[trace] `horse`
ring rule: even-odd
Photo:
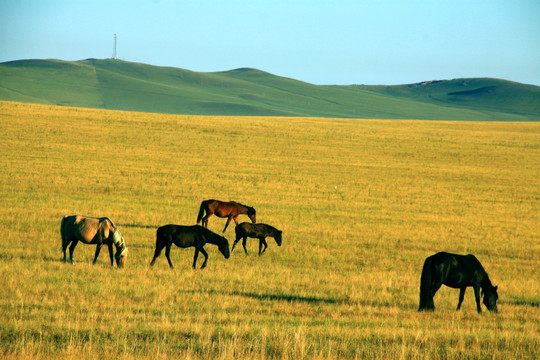
[[[443,284],[449,287],[460,289],[459,300],[456,311],[460,309],[463,301],[466,288],[470,286],[473,287],[477,306],[477,312],[481,314],[480,295],[480,287],[482,290],[483,302],[489,311],[497,312],[497,307],[496,303],[498,299],[497,286],[493,286],[486,272],[478,259],[473,254],[465,255],[458,255],[445,252],[440,252],[426,258],[423,267],[420,284],[420,298],[419,311],[432,311],[435,309],[433,301],[434,295]]]
[[[170,268],[174,268],[170,258],[171,245],[174,244],[182,248],[195,247],[193,264],[193,268],[196,268],[196,264],[199,252],[203,254],[205,259],[200,269],[205,268],[208,260],[208,255],[203,246],[207,243],[215,244],[226,259],[230,258],[229,244],[228,240],[224,237],[213,232],[199,225],[186,226],[169,224],[158,228],[156,234],[156,247],[154,256],[150,264],[152,267],[164,247],[166,248],[165,252]]]
[[[214,214],[219,217],[223,218],[228,217],[223,233],[224,234],[232,218],[238,226],[237,216],[241,214],[246,214],[250,218],[253,223],[256,223],[256,210],[252,207],[241,204],[233,201],[229,202],[225,202],[211,199],[202,201],[197,219],[197,225],[202,219],[202,224],[204,227],[208,227],[208,220],[211,215]],[[206,216],[203,216],[206,211]]]
[[[101,248],[105,243],[108,247],[111,262],[111,266],[114,266],[113,257],[113,244],[116,248],[115,259],[119,268],[124,267],[127,257],[128,249],[121,233],[110,219],[106,217],[98,218],[75,215],[70,216],[64,216],[61,221],[61,232],[63,257],[63,262],[66,263],[66,248],[71,243],[69,250],[70,254],[69,262],[74,265],[73,256],[74,250],[79,241],[89,245],[93,244],[97,245],[93,264],[95,264],[99,255]]]
[[[249,222],[244,222],[236,226],[235,230],[236,234],[236,239],[233,244],[231,252],[233,251],[235,246],[240,239],[243,238],[242,244],[246,255],[248,254],[246,247],[247,237],[255,238],[259,238],[259,256],[264,253],[267,247],[267,244],[265,240],[266,237],[273,237],[277,244],[281,247],[282,241],[282,231],[279,230],[269,225],[261,223],[257,224],[247,223]]]

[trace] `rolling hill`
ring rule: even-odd
[[[344,86],[315,85],[274,75],[257,69],[245,68],[222,72],[204,73],[169,67],[161,67],[110,59],[89,59],[78,61],[46,60],[24,60],[0,63],[0,100],[147,112],[179,114],[255,116],[285,116],[355,118],[415,119],[497,121],[540,121],[540,87],[491,78],[460,79],[391,86],[348,85]]]

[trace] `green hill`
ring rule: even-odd
[[[246,68],[223,72],[203,73],[176,68],[161,67],[109,59],[103,60],[90,59],[74,62],[55,60],[25,60],[0,63],[0,100],[161,113],[212,115],[302,116],[356,118],[421,119],[497,121],[540,121],[540,87],[495,79],[462,79],[393,86],[372,86],[360,85],[338,86],[320,86],[273,75],[259,70]]]

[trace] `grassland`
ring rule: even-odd
[[[540,273],[539,269],[540,123],[501,123],[164,115],[0,102],[0,227],[3,233],[0,249],[0,358],[73,358],[286,359],[387,358],[476,359],[536,358],[540,351]],[[193,224],[201,200],[209,198],[239,201],[256,207],[259,220],[284,230],[282,248],[270,239],[268,251],[259,258],[255,240],[248,241],[249,257],[238,248],[227,261],[213,245],[206,245],[210,257],[205,270],[191,270],[193,250],[172,249],[173,270],[169,269],[163,255],[151,269],[156,227],[168,223]],[[435,297],[435,313],[417,313],[420,270],[425,257],[439,250],[476,254],[500,290],[499,314],[476,313],[472,291],[468,290],[461,312],[454,312],[459,292],[443,287]],[[130,250],[126,269],[110,268],[105,251],[92,267],[94,247],[79,245],[75,252],[75,266],[61,263],[59,226],[62,215],[109,216],[120,226]],[[225,220],[212,217],[208,226],[219,233]],[[225,235],[232,240],[234,231],[230,226]]]
[[[439,120],[496,121],[540,121],[540,87],[496,79],[481,78],[426,82],[418,84],[391,86],[372,86],[362,85],[340,86],[320,86],[278,76],[259,70],[246,68],[220,72],[202,73],[177,68],[161,67],[109,59],[90,59],[78,61],[44,60],[28,60],[0,63],[0,100],[108,109],[177,114],[210,115],[318,117],[333,118],[422,119]]]

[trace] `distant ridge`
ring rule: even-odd
[[[250,68],[241,68],[228,71],[203,73],[177,68],[156,66],[110,59],[88,59],[79,61],[45,60],[23,60],[0,63],[0,100],[27,102],[70,106],[178,114],[257,116],[405,119],[500,121],[540,121],[540,87],[497,79],[481,78],[427,81],[414,84],[387,86],[349,85],[315,85]]]

